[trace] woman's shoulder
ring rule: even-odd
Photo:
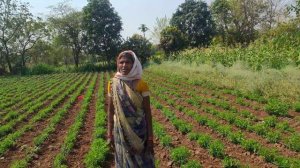
[[[146,94],[144,93],[149,92],[149,88],[147,83],[143,79],[139,79],[141,80],[138,80],[136,88],[137,91],[141,93],[145,96]],[[147,94],[148,96],[148,93]]]

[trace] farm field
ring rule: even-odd
[[[150,70],[144,71],[144,78],[150,87],[151,93],[151,104],[153,120],[156,166],[161,167],[184,167],[188,168],[201,167],[295,167],[300,167],[300,114],[297,110],[281,102],[254,95],[245,94],[232,88],[220,87],[204,81],[191,80],[188,76],[181,76],[162,70]],[[18,77],[0,78],[0,167],[114,167],[113,155],[106,143],[106,84],[113,73],[105,72],[99,73],[67,73],[26,77]]]

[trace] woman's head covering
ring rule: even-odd
[[[126,75],[122,75],[119,71],[119,69],[115,75],[115,79],[116,78],[123,80],[127,80],[125,81],[132,80],[141,79],[142,73],[142,66],[140,62],[134,52],[130,50],[126,50],[126,51],[121,52],[118,57],[117,60],[117,65],[119,60],[119,59],[127,53],[129,53],[134,59],[133,65],[131,71]]]

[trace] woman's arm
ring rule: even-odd
[[[143,107],[145,112],[145,116],[147,125],[147,134],[148,132],[147,141],[147,147],[149,151],[153,153],[153,134],[152,121],[152,117],[150,105],[150,98],[151,97],[147,96],[143,98]]]
[[[114,121],[113,119],[114,113],[114,109],[112,97],[109,97],[108,102],[108,116],[107,123],[108,121],[107,126],[107,132],[108,140],[113,140],[113,135],[112,133],[114,125]]]

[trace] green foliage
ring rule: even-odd
[[[122,45],[122,49],[125,50],[130,50],[134,51],[137,56],[140,60],[142,64],[145,64],[148,59],[149,61],[150,56],[154,54],[154,53],[151,46],[152,46],[151,42],[144,37],[140,35],[136,34],[134,34],[134,35],[126,40]]]
[[[109,62],[116,56],[119,51],[121,43],[121,37],[120,33],[122,29],[122,24],[120,16],[117,13],[112,6],[109,0],[89,0],[87,5],[83,9],[83,27],[87,34],[87,47],[89,50],[89,54],[95,54],[99,55],[104,56],[105,60]]]
[[[295,110],[296,112],[300,112],[300,102],[299,102],[295,103],[294,107],[295,105]]]
[[[269,131],[268,133],[267,131],[266,138],[267,140],[272,143],[277,143],[281,138],[281,133],[278,131]]]
[[[187,0],[179,6],[177,10],[173,15],[170,22],[172,26],[176,26],[181,31],[188,37],[189,46],[196,47],[201,46],[205,46],[209,45],[211,41],[215,31],[214,24],[212,17],[207,5],[204,1],[188,0]]]
[[[160,139],[160,143],[165,147],[169,147],[173,144],[171,143],[172,141],[172,137],[168,135],[164,135],[166,136],[162,136]]]
[[[259,143],[256,141],[252,139],[248,139],[241,142],[243,143],[241,144],[247,151],[255,153],[259,151],[261,147]]]
[[[181,132],[185,134],[191,132],[192,128],[192,125],[191,124],[184,121],[185,120],[178,119],[174,119],[172,122],[176,128],[177,129]]]
[[[55,71],[55,67],[45,64],[39,64],[34,66],[31,69],[30,74],[33,75],[49,74],[57,72]]]
[[[162,48],[167,55],[168,56],[170,57],[171,53],[176,52],[185,48],[187,41],[187,40],[182,32],[176,27],[172,26],[169,26],[162,30],[162,31],[160,35],[160,48]]]
[[[191,155],[189,150],[187,148],[183,147],[178,147],[171,150],[171,159],[178,165],[182,165],[186,163],[187,163],[188,159],[189,156]]]
[[[273,148],[269,149],[269,148],[262,147],[259,151],[259,155],[263,156],[265,160],[265,161],[270,162],[274,162],[276,157],[278,156],[277,150]]]
[[[222,159],[225,155],[224,149],[224,145],[221,141],[217,140],[215,141],[213,141],[209,146],[209,152],[212,156]]]
[[[265,126],[270,127],[275,127],[277,123],[278,122],[276,117],[274,116],[269,116],[265,118],[264,121],[263,120]]]
[[[239,161],[239,160],[229,157],[225,157],[222,161],[222,164],[224,168],[240,168],[242,167]]]
[[[267,105],[265,105],[265,109],[269,114],[279,116],[286,116],[288,115],[289,105],[288,105],[285,103],[278,101],[280,100],[275,99],[271,99],[269,100]]]
[[[204,148],[208,148],[210,144],[212,139],[209,135],[205,134],[201,134],[203,135],[200,135],[197,141],[198,145],[199,144]]]
[[[244,140],[244,134],[240,131],[236,132],[233,132],[229,134],[229,138],[231,142],[235,144],[239,144],[243,142]]]
[[[187,163],[180,167],[183,168],[202,168],[203,166],[197,161],[193,160],[189,160]]]
[[[294,134],[290,136],[285,139],[285,141],[288,147],[293,150],[299,152],[300,152],[300,142],[299,144],[300,140],[300,134]]]

